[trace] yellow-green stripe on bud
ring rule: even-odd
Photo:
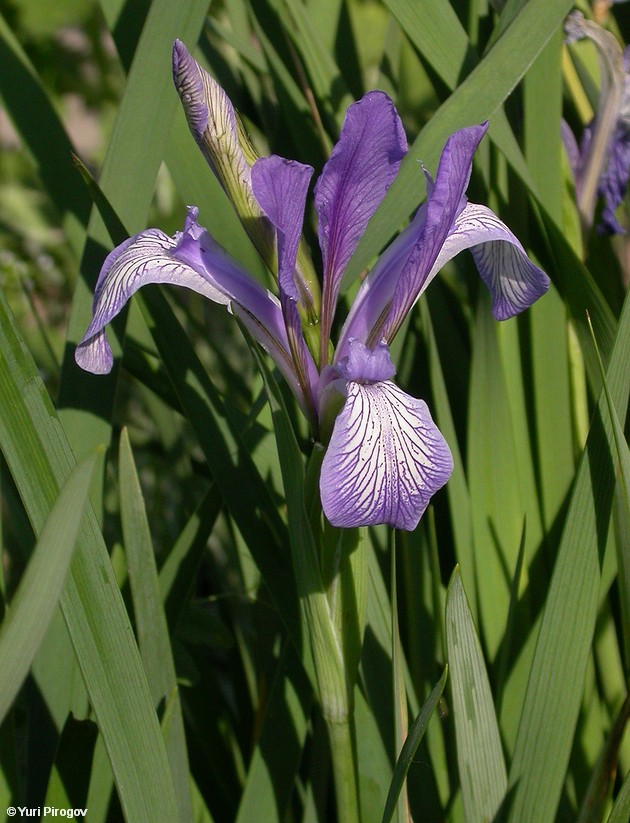
[[[228,96],[222,88],[194,59],[181,41],[176,40],[173,49],[173,74],[175,86],[181,100],[190,130],[217,179],[231,202],[247,233],[270,270],[277,273],[277,258],[275,232],[255,198],[251,184],[251,168],[258,156]],[[303,243],[301,243],[296,280],[299,298],[298,303],[305,329],[318,323],[320,300],[319,283]]]
[[[272,268],[275,255],[273,230],[254,197],[251,186],[251,170],[240,141],[236,114],[230,100],[219,84],[195,61],[182,43],[176,40],[173,51],[173,75],[176,88],[181,100],[190,130],[220,184],[233,205],[240,219],[265,262]],[[252,157],[254,150],[250,143],[247,153]]]

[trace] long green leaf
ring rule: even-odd
[[[627,672],[630,668],[630,504],[630,450],[613,401],[601,358],[599,361],[606,404],[614,439],[614,461],[616,465],[617,481],[614,502],[614,519],[616,543],[619,593],[624,657]]]
[[[169,716],[169,729],[165,739],[179,806],[179,819],[183,822],[193,820],[189,787],[189,769],[181,706],[167,623],[163,608],[148,520],[127,431],[125,428],[121,436],[119,451],[120,479],[120,512],[140,651],[149,686],[156,707],[164,700]]]
[[[399,759],[406,738],[408,734],[408,717],[406,691],[404,680],[404,658],[399,628],[399,614],[396,565],[397,551],[404,540],[399,533],[395,541],[395,548],[391,553],[391,597],[392,619],[392,683],[394,726],[395,750]],[[396,797],[398,801],[395,805],[395,812],[398,823],[402,823],[409,817],[409,798],[403,782],[398,787]]]
[[[304,745],[313,695],[311,685],[293,648],[288,645],[282,653],[266,703],[266,710],[256,747],[251,758],[245,784],[239,806],[236,823],[248,823],[253,820],[263,820],[267,823],[279,823],[286,819],[287,809],[294,786]],[[285,733],[289,727],[292,731],[289,740]]]
[[[457,568],[449,584],[446,607],[446,634],[457,748],[457,757],[466,819],[472,821],[494,820],[504,801],[507,789],[507,775],[498,726],[489,682],[480,646]]]
[[[177,809],[171,776],[159,726],[128,619],[105,546],[94,516],[90,511],[82,523],[79,539],[61,601],[61,606],[98,724],[105,741],[123,809],[130,821],[154,820],[169,823],[176,819]],[[62,485],[74,466],[73,454],[31,357],[17,331],[4,297],[0,292],[0,445],[35,531],[39,534]]]
[[[542,618],[510,774],[510,784],[514,797],[510,812],[510,821],[528,819],[543,823],[554,819],[565,775],[579,711],[587,663],[593,638],[601,577],[600,558],[604,550],[611,513],[615,474],[611,459],[615,446],[606,406],[606,397],[602,393],[579,467]],[[610,393],[620,419],[625,419],[630,381],[630,299],[626,299],[607,375]]]
[[[385,4],[396,18],[407,36],[442,80],[450,89],[454,89],[464,76],[478,63],[479,59],[451,3],[446,0],[385,0]]]
[[[448,672],[448,667],[446,667],[440,679],[432,691],[410,728],[397,761],[383,814],[382,823],[389,823],[395,809],[399,794],[418,747],[423,737],[429,722],[441,697],[446,683]]]
[[[490,118],[513,89],[571,8],[572,0],[530,0],[495,46],[456,89],[424,128],[412,146],[397,178],[390,188],[382,205],[368,227],[346,271],[343,281],[346,285],[357,276],[418,204],[424,191],[424,184],[418,171],[417,162],[420,158],[430,170],[435,167],[439,153],[447,137],[458,128]],[[490,136],[494,137],[496,127],[491,123]],[[520,170],[524,171],[523,165],[519,164]]]
[[[516,563],[523,520],[525,516],[523,491],[525,482],[519,471],[511,410],[506,385],[506,371],[500,358],[499,335],[504,331],[491,317],[488,299],[482,299],[479,304],[473,334],[473,350],[470,379],[470,390],[468,471],[475,552],[474,557],[480,609],[480,631],[489,657],[493,661],[502,638],[508,611],[511,573]]]
[[[630,771],[625,777],[622,787],[617,797],[612,810],[607,820],[607,823],[626,823],[630,815]]]
[[[44,525],[38,542],[0,629],[0,721],[3,719],[29,670],[34,656],[43,638],[61,593],[73,553],[96,459],[95,455],[87,458],[74,469],[63,487]]]

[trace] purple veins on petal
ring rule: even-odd
[[[390,381],[362,384],[349,381],[347,385],[347,399],[335,422],[329,446],[323,461],[320,482],[320,492],[324,513],[333,526],[348,527],[386,524],[410,531],[416,527],[432,496],[447,482],[453,467],[452,456],[445,440],[433,422],[425,402],[411,397]]]
[[[504,321],[527,308],[547,291],[549,286],[549,277],[531,261],[519,241],[504,223],[488,208],[481,205],[469,203],[458,216],[452,229],[442,248],[428,277],[428,281],[453,257],[464,249],[470,249],[481,277],[492,295],[492,312],[495,319]]]
[[[75,353],[75,360],[83,369],[98,374],[109,373],[113,364],[113,356],[104,331],[105,326],[118,315],[133,293],[149,282],[177,285],[196,291],[215,302],[227,304],[229,299],[197,272],[173,256],[173,251],[177,248],[181,235],[171,238],[158,229],[148,229],[130,238],[111,252],[104,262],[96,286],[93,303],[93,318]]]
[[[257,201],[277,231],[278,239],[278,273],[280,286],[283,292],[294,300],[298,300],[298,292],[294,279],[294,274],[298,248],[301,236],[307,193],[313,170],[310,166],[273,155],[258,159],[252,168],[252,187]]]

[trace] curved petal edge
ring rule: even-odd
[[[433,496],[447,481],[453,469],[453,461],[449,447],[434,423],[425,402],[411,397],[389,380],[371,384],[347,383],[347,399],[335,422],[329,446],[323,461],[320,479],[320,493],[324,513],[333,526],[352,527],[385,524],[409,531],[415,528]]]
[[[169,236],[157,229],[148,229],[130,238],[112,251],[104,261],[96,286],[93,303],[93,317],[88,329],[75,350],[75,362],[85,370],[97,374],[108,374],[113,365],[113,355],[105,334],[104,327],[119,314],[132,295],[143,286],[150,283],[172,284],[190,289],[207,297],[214,302],[228,304],[229,298],[214,287],[196,271],[173,255],[183,235]],[[195,232],[196,210],[190,209],[185,232]]]

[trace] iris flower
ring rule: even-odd
[[[616,210],[625,197],[630,177],[630,46],[623,50],[614,35],[592,21],[585,19],[581,12],[573,11],[565,21],[566,42],[571,43],[581,39],[590,39],[596,45],[600,70],[601,85],[597,114],[584,129],[578,146],[575,136],[566,122],[562,121],[562,137],[574,177],[577,201],[583,224],[587,230],[592,226],[596,197],[602,197],[603,206],[597,231],[601,234],[616,234],[626,232],[616,218]]]
[[[259,248],[270,257],[269,236],[277,259],[278,296],[259,285],[197,222],[197,208],[189,207],[183,230],[171,238],[155,227],[141,232],[113,250],[105,260],[95,290],[92,321],[76,351],[76,363],[92,373],[106,373],[112,368],[112,355],[104,330],[137,289],[148,283],[170,283],[192,289],[233,312],[276,363],[310,422],[314,438],[332,429],[321,468],[320,491],[324,514],[334,526],[351,527],[386,523],[407,530],[415,529],[433,494],[447,482],[453,467],[451,452],[424,402],[408,395],[392,381],[396,371],[388,347],[413,306],[443,265],[462,250],[470,248],[482,279],[491,292],[493,317],[502,320],[521,312],[548,289],[548,277],[530,261],[518,240],[489,208],[467,202],[466,195],[475,150],[487,130],[487,123],[459,130],[446,140],[434,182],[426,171],[428,197],[404,232],[390,245],[361,284],[332,353],[330,335],[343,273],[368,223],[396,175],[408,148],[403,128],[393,102],[381,91],[372,91],[348,108],[339,139],[313,189],[323,264],[319,347],[306,345],[303,317],[319,310],[318,290],[297,260],[312,167],[274,155],[256,159],[227,95],[190,55],[182,44],[176,41],[173,54],[174,77],[193,135],[240,213]]]

